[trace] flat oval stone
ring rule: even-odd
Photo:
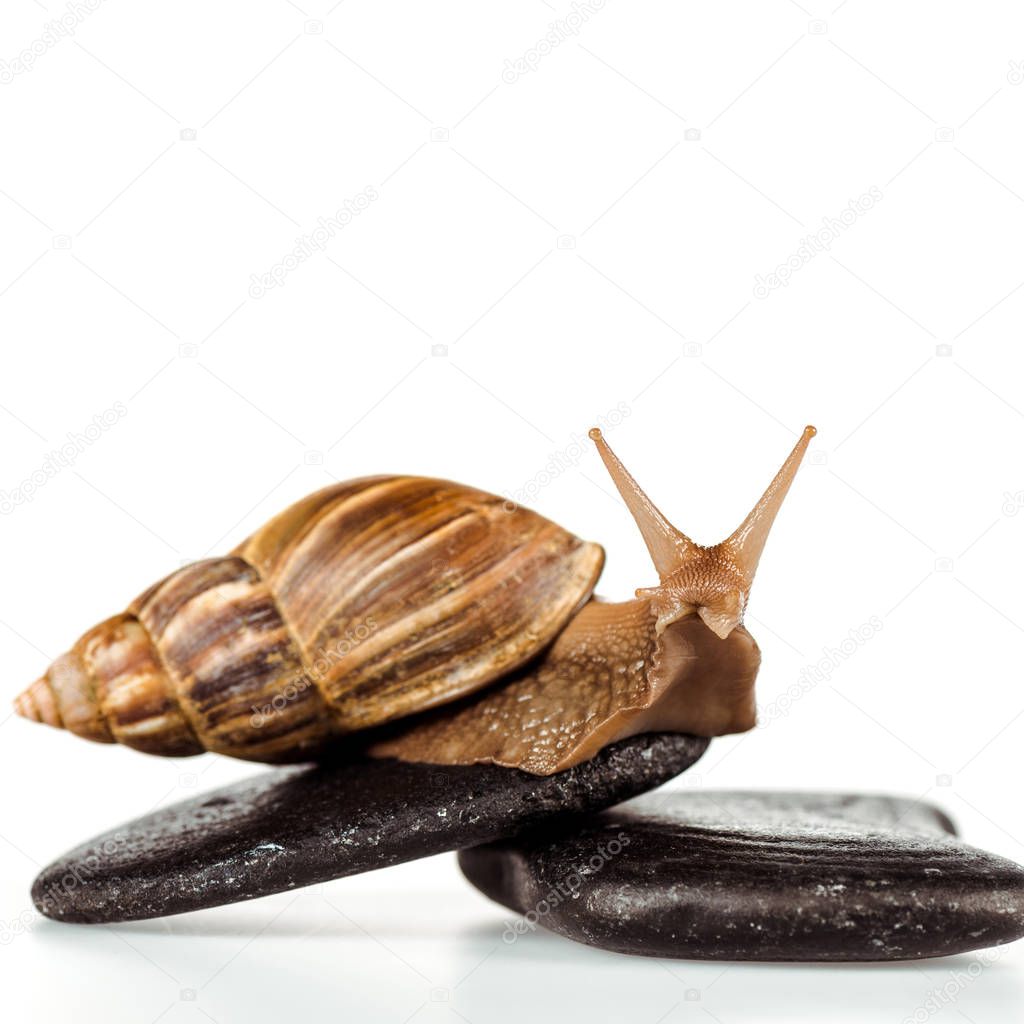
[[[933,806],[905,799],[878,796],[775,792],[655,793],[573,824],[548,827],[527,836],[463,851],[458,857],[465,876],[489,897],[527,918],[508,924],[505,941],[539,924],[567,938],[617,952],[680,958],[749,961],[882,961],[940,956],[1009,942],[1024,935],[1024,867],[961,842],[946,814]]]
[[[33,885],[32,898],[39,912],[54,919],[83,923],[119,922],[185,912],[250,899],[509,836],[559,816],[595,811],[656,787],[692,765],[706,750],[708,739],[676,734],[649,734],[614,743],[587,762],[547,777],[494,766],[443,766],[364,758],[317,768],[277,769],[177,804],[120,826],[74,849],[42,871]]]

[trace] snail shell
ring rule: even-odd
[[[519,667],[548,645],[590,595],[603,565],[603,552],[541,516],[485,492],[449,482],[409,476],[383,476],[349,481],[308,496],[277,516],[227,556],[185,566],[146,591],[122,613],[91,629],[15,702],[19,714],[100,742],[117,742],[149,753],[177,756],[213,751],[249,760],[273,762],[309,760],[342,734],[376,726],[473,692]]]

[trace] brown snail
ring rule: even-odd
[[[258,762],[313,760],[347,735],[395,723],[370,737],[370,754],[437,763],[495,763],[546,775],[584,761],[610,742],[646,731],[674,731],[709,736],[751,729],[756,719],[753,685],[761,658],[757,645],[742,623],[747,597],[768,533],[815,430],[809,426],[755,508],[728,539],[714,546],[700,546],[672,527],[630,476],[595,428],[590,435],[641,532],[661,579],[628,602],[610,603],[591,597],[605,553],[539,515],[485,492],[449,482],[409,476],[368,477],[330,487],[293,504],[223,558],[206,560],[180,569],[139,596],[126,611],[91,629],[14,702],[18,714],[99,742],[116,742],[150,753],[179,757],[208,750]]]

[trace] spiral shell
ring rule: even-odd
[[[15,702],[19,713],[95,741],[120,743],[150,753],[180,757],[208,750],[254,761],[283,762],[313,758],[340,735],[386,723],[471,693],[520,667],[547,646],[589,597],[603,565],[603,551],[535,513],[481,491],[450,482],[407,476],[379,476],[343,483],[310,495],[275,517],[228,556],[202,561],[178,570],[145,592],[123,612],[90,630]]]

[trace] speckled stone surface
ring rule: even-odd
[[[577,823],[544,828],[521,838],[463,851],[458,857],[464,874],[485,894],[527,918],[511,919],[505,940],[538,924],[566,937],[616,952],[693,959],[780,961],[877,961],[933,957],[1001,944],[1024,936],[1024,868],[959,841],[951,821],[934,806],[897,798],[836,794],[756,792],[653,793]]]
[[[683,735],[653,734],[635,737],[607,747],[588,762],[546,778],[495,766],[439,766],[367,759],[316,768],[276,770],[169,807],[118,827],[67,853],[40,873],[31,892],[41,914],[59,920],[84,923],[116,922],[179,913],[258,897],[513,835],[561,815],[590,813],[653,788],[689,767],[704,753],[709,740]]]

